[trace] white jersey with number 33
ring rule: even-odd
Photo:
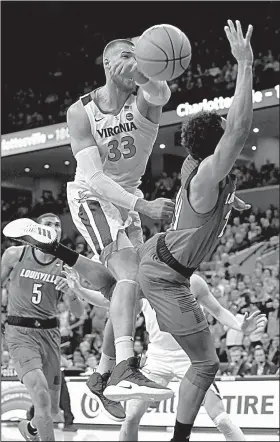
[[[134,193],[136,189],[141,183],[141,178],[145,171],[147,163],[152,151],[153,145],[157,137],[159,125],[153,123],[142,116],[138,110],[135,95],[130,95],[119,114],[115,115],[102,113],[93,100],[94,92],[81,97],[81,100],[90,122],[92,133],[98,147],[103,166],[104,173],[128,191]],[[83,181],[83,172],[77,167],[75,181]]]

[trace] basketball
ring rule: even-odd
[[[181,30],[174,26],[165,24],[163,25],[157,25],[148,29],[140,36],[135,48],[135,54],[138,68],[144,75],[150,79],[157,81],[163,80],[167,81],[172,80],[182,75],[189,65],[191,58],[191,45],[189,39]]]

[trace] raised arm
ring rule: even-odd
[[[264,331],[267,321],[265,315],[259,314],[261,312],[256,312],[249,317],[246,313],[242,322],[239,322],[235,316],[229,311],[223,307],[221,305],[211,293],[206,282],[198,275],[194,274],[191,278],[191,290],[194,295],[202,306],[223,325],[229,328],[234,329],[238,331],[249,332],[256,330],[260,331]]]
[[[244,39],[241,27],[240,22],[236,20],[236,28],[230,19],[227,26],[224,28],[231,47],[232,54],[236,58],[238,66],[238,70],[235,93],[232,103],[227,116],[225,131],[213,154],[202,161],[195,176],[192,181],[194,187],[203,189],[216,187],[219,182],[228,175],[232,168],[242,149],[249,134],[252,122],[253,114],[252,87],[252,74],[253,54],[250,42],[253,28],[250,24],[246,36]]]
[[[77,165],[83,173],[85,180],[91,189],[92,189],[109,201],[116,205],[124,208],[142,213],[154,219],[169,219],[172,215],[174,206],[172,202],[166,199],[159,199],[155,201],[147,201],[139,197],[128,192],[122,187],[104,173],[102,163],[97,144],[92,134],[89,120],[81,103],[78,101],[69,108],[67,114],[67,120],[71,141],[71,145],[73,153],[77,161]]]

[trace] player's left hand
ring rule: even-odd
[[[134,57],[135,56],[131,56],[131,57],[127,59],[123,59],[112,62],[110,68],[110,72],[111,76],[123,75],[124,76],[129,78],[133,78],[137,83],[144,83],[148,81],[148,78],[143,75],[139,70],[137,66],[137,62]]]
[[[240,211],[249,210],[251,207],[251,205],[246,203],[242,200],[236,196],[234,198],[233,207],[235,210]]]
[[[67,284],[67,279],[59,276],[55,287],[57,289],[55,290],[61,291],[66,294],[69,289],[68,282]]]
[[[244,320],[241,326],[241,330],[246,333],[251,333],[257,330],[259,332],[264,332],[267,323],[267,319],[265,314],[260,314],[260,311],[257,311],[250,315],[246,312],[244,316]]]
[[[110,67],[110,72],[111,76],[123,75],[124,76],[129,77],[133,77],[134,73],[137,69],[137,63],[134,57],[133,56],[127,59],[126,58],[111,62]]]

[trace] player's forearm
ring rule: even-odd
[[[96,291],[87,289],[80,286],[76,290],[79,297],[93,305],[100,307],[109,308],[110,303],[101,293],[101,292]]]
[[[90,184],[92,188],[102,196],[102,197],[116,205],[130,210],[135,210],[136,202],[137,204],[138,197],[128,192],[122,187],[117,183],[100,171],[96,173],[94,177],[90,180]]]
[[[138,197],[128,192],[124,189],[120,185],[104,174],[103,167],[97,146],[89,146],[77,152],[75,156],[78,166],[83,173],[85,180],[89,186],[103,198],[121,207],[123,207],[129,210],[134,210]]]
[[[243,135],[243,137],[247,134],[248,136],[251,126],[253,117],[252,80],[253,77],[252,72],[252,63],[247,61],[243,61],[238,63],[238,69],[235,93],[232,104],[229,110],[227,117],[227,130],[234,131]]]
[[[142,73],[138,72],[135,76],[135,80],[137,85],[142,89],[144,97],[146,101],[153,105],[162,106],[166,104],[170,100],[171,93],[170,89],[166,81],[155,81],[151,80],[143,75]]]
[[[223,325],[231,329],[237,330],[238,331],[242,331],[241,325],[242,325],[232,313],[226,309],[222,307],[213,315],[222,325]]]
[[[82,302],[76,295],[73,291],[69,291],[68,293],[70,310],[71,310],[72,314],[77,318],[81,317],[84,311],[83,303]]]

